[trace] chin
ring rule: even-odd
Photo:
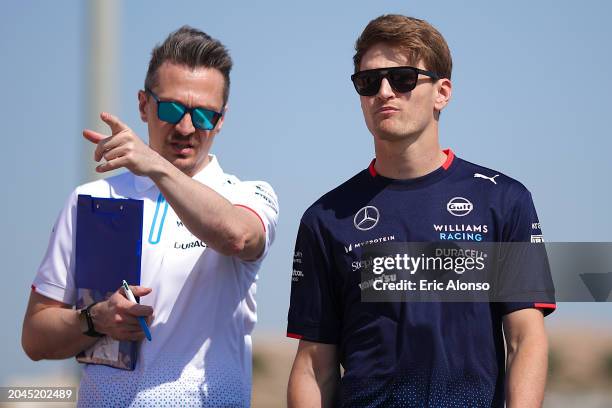
[[[377,127],[375,131],[376,138],[386,141],[392,141],[403,140],[410,137],[410,133],[406,132],[406,129],[400,129],[393,127]]]

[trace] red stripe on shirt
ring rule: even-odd
[[[556,304],[544,303],[535,303],[534,306],[536,308],[541,308],[556,309]]]
[[[442,165],[441,167],[445,170],[447,170],[451,165],[453,161],[455,156],[453,151],[449,148],[450,149],[444,149],[443,151],[446,155],[447,157],[445,161]],[[376,177],[377,173],[375,167],[376,158],[374,158],[368,167],[369,172],[372,177]]]
[[[371,176],[374,177],[378,176],[374,166],[376,159],[373,159],[370,164],[368,168],[369,171]]]
[[[454,157],[454,152],[449,148],[442,151],[447,155],[447,157],[446,161],[442,164],[442,168],[445,170],[447,170],[450,166],[452,163],[455,156]]]

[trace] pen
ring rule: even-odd
[[[139,316],[137,317],[141,327],[143,330],[147,339],[147,340],[151,341],[152,339],[150,331],[147,325],[145,320],[143,316]],[[124,280],[123,279],[122,285],[125,293],[128,299],[129,300],[135,303],[137,303],[134,295],[130,289],[128,283]]]

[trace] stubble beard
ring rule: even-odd
[[[417,135],[413,128],[414,124],[412,123],[404,124],[397,121],[391,121],[387,119],[377,123],[373,132],[378,139],[388,142],[393,142],[404,141],[415,138]]]

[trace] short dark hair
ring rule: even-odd
[[[145,81],[145,88],[153,89],[157,82],[157,70],[166,61],[192,68],[202,67],[218,69],[225,79],[223,99],[225,105],[229,97],[230,79],[230,73],[232,66],[232,60],[226,47],[219,41],[197,29],[185,25],[169,35],[162,44],[155,46],[152,52]]]
[[[356,42],[355,47],[356,52],[353,58],[355,72],[359,72],[359,67],[364,54],[375,44],[382,43],[397,47],[408,54],[412,65],[422,59],[426,69],[435,72],[443,78],[451,79],[452,65],[452,59],[447,43],[439,31],[426,21],[401,15],[390,14],[381,16],[369,22]]]

